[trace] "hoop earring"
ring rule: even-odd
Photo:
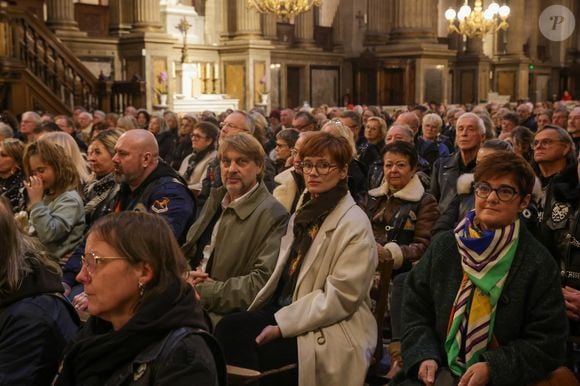
[[[139,292],[139,296],[142,297],[143,297],[145,289],[144,285],[140,282],[138,284]]]

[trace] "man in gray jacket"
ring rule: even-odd
[[[260,289],[264,286],[274,269],[279,252],[281,239],[285,233],[289,214],[280,203],[270,194],[262,181],[265,153],[260,143],[248,133],[238,133],[222,139],[219,150],[220,169],[223,185],[212,192],[199,218],[189,230],[183,250],[192,267],[196,271],[191,271],[188,280],[193,285],[200,296],[203,305],[210,315],[214,324],[225,314],[247,309]]]

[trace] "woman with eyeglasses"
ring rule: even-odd
[[[170,130],[171,135],[175,143],[172,151],[164,158],[175,170],[179,169],[183,161],[183,159],[192,153],[192,149],[191,136],[193,132],[194,126],[198,121],[196,118],[190,115],[186,115],[181,118],[178,130]],[[174,113],[169,113],[165,112],[166,120],[169,116],[168,124],[174,120],[170,116],[174,116],[176,121],[177,118]]]
[[[478,163],[475,169],[475,207],[456,228],[435,237],[419,262],[408,275],[402,309],[404,331],[402,341],[404,368],[393,381],[392,385],[429,385],[446,380],[449,384],[470,385],[528,385],[544,378],[564,362],[566,338],[568,329],[560,283],[560,273],[554,259],[520,222],[519,215],[528,205],[535,180],[533,170],[521,156],[507,152],[499,156],[488,157]]]
[[[426,249],[430,241],[432,228],[439,215],[437,202],[431,194],[427,193],[417,174],[418,155],[414,145],[399,140],[386,145],[383,151],[383,160],[384,182],[380,187],[370,190],[367,205],[367,213],[371,221],[380,260],[393,260],[393,282],[390,313],[392,337],[388,349],[391,360],[391,370],[388,376],[392,377],[401,367],[402,362],[400,345],[401,331],[401,304],[403,293],[403,285],[407,273],[420,258]]]
[[[346,182],[348,165],[352,157],[352,149],[347,140],[324,132],[318,132],[305,138],[299,153],[306,187],[305,203],[292,218],[282,242],[279,257],[273,274],[247,311],[224,317],[216,327],[215,333],[223,348],[228,364],[264,371],[292,364],[298,367],[283,373],[262,378],[261,385],[362,385],[377,341],[376,323],[370,309],[369,291],[377,263],[376,251],[369,220],[350,195]]]
[[[193,131],[191,135],[191,145],[193,152],[184,159],[179,169],[179,173],[186,181],[190,190],[196,195],[201,191],[202,185],[202,181],[206,176],[208,168],[210,162],[217,157],[216,145],[219,134],[219,130],[213,123],[201,121],[193,126]]]
[[[279,132],[276,136],[275,146],[276,152],[276,158],[274,162],[274,166],[276,170],[276,175],[280,174],[285,170],[292,166],[292,151],[299,136],[300,132],[295,129],[284,129]]]
[[[88,310],[91,316],[76,337],[66,348],[63,363],[55,385],[183,385],[187,384],[212,385],[223,384],[223,363],[219,363],[219,350],[207,330],[207,325],[193,289],[184,279],[187,263],[168,223],[160,216],[146,213],[129,211],[108,215],[98,220],[89,230],[81,270],[77,278],[84,286],[88,299]]]

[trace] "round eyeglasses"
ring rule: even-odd
[[[518,193],[518,191],[512,187],[508,186],[501,186],[497,188],[493,188],[488,184],[484,182],[480,182],[475,184],[475,194],[481,198],[486,199],[490,196],[492,192],[495,192],[499,200],[504,202],[508,202],[512,200]]]

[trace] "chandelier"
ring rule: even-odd
[[[500,30],[507,30],[508,24],[506,20],[510,13],[510,8],[506,5],[499,6],[496,2],[492,2],[484,12],[481,0],[476,0],[473,10],[466,2],[457,13],[451,6],[445,13],[445,18],[449,21],[448,29],[450,33],[454,32],[471,38],[476,37],[482,37],[491,32],[495,32]],[[458,23],[455,22],[457,17]]]
[[[301,13],[309,11],[314,6],[320,6],[322,1],[323,0],[248,0],[248,4],[262,13],[271,13],[276,15],[285,20],[295,16]]]

